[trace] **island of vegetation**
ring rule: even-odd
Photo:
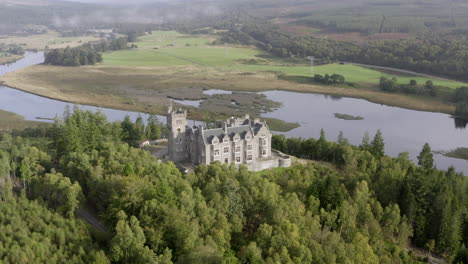
[[[468,160],[468,148],[464,147],[460,147],[460,148],[446,152],[443,153],[444,156],[455,158]]]
[[[363,120],[364,118],[360,116],[355,116],[347,114],[335,113],[334,116],[339,119],[348,120]]]

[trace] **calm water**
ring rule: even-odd
[[[223,90],[217,89],[211,89],[203,91],[203,94],[211,95],[220,94],[231,94],[234,92],[230,91]]]
[[[201,103],[202,102],[205,100],[175,100],[173,99],[172,101],[179,104],[184,105],[196,107],[199,107]]]
[[[53,118],[57,115],[62,115],[68,104],[73,109],[74,105],[69,103],[50,99],[27,93],[18,90],[3,86],[0,86],[0,109],[16,113],[24,117],[28,120],[37,120],[37,117],[46,118]],[[44,59],[44,56],[42,52],[36,53],[26,53],[25,58],[9,65],[0,65],[0,75],[1,75],[32,65],[42,63]],[[80,108],[84,110],[99,111],[105,114],[109,121],[115,121],[122,120],[127,114],[134,120],[141,115],[146,122],[148,115],[143,113],[134,112],[89,106],[79,105]],[[165,117],[159,116],[158,117],[161,121],[165,122]]]
[[[358,99],[334,97],[312,94],[307,94],[279,91],[263,92],[269,99],[283,103],[283,107],[264,116],[300,123],[302,126],[285,134],[289,136],[306,138],[311,137],[318,137],[322,127],[325,131],[328,140],[336,140],[340,130],[354,144],[359,144],[366,130],[372,137],[378,129],[382,130],[385,139],[387,155],[396,156],[402,152],[409,152],[412,159],[415,160],[425,142],[429,143],[434,150],[450,150],[459,147],[468,147],[468,130],[461,128],[456,128],[454,120],[448,115],[444,114],[417,111],[381,105]],[[0,85],[0,109],[16,113],[23,116],[29,120],[36,120],[37,117],[52,118],[63,113],[67,105],[71,104],[30,94]],[[122,120],[127,114],[134,120],[140,115],[146,120],[148,114],[88,106],[81,106],[83,110],[102,111],[110,121]],[[43,53],[28,53],[24,59],[7,66],[0,66],[0,75],[31,65],[41,63],[43,59]],[[445,169],[452,165],[458,170],[468,175],[468,161],[444,157],[440,155],[434,156],[438,168]],[[364,117],[364,121],[342,120],[334,117],[334,113],[342,113]],[[225,91],[209,90],[205,94],[230,93]],[[161,121],[165,121],[165,117],[157,116]]]
[[[412,159],[416,160],[419,153],[425,143],[429,143],[433,150],[450,150],[459,147],[468,147],[468,130],[463,128],[456,128],[455,120],[446,114],[417,111],[381,105],[359,99],[332,97],[323,95],[298,93],[279,91],[263,92],[271,100],[282,102],[283,106],[274,112],[264,114],[265,117],[276,118],[298,123],[302,126],[284,134],[288,136],[308,138],[313,137],[318,138],[323,127],[328,140],[336,140],[340,131],[343,131],[344,135],[353,144],[360,144],[366,131],[373,137],[377,130],[381,129],[385,139],[387,155],[396,156],[402,152],[409,152]],[[468,161],[450,158],[437,154],[434,158],[439,169],[446,169],[452,165],[458,170],[468,175]],[[334,113],[341,113],[364,117],[364,120],[344,120],[335,118]]]

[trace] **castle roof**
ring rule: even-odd
[[[231,140],[232,140],[235,135],[238,134],[240,135],[241,139],[245,139],[245,137],[248,133],[252,133],[252,129],[251,129],[250,125],[242,125],[244,126],[228,127],[226,128],[226,132],[223,128],[219,128],[204,130],[204,138],[205,144],[212,144],[212,141],[216,136],[221,143],[223,139],[227,134]]]

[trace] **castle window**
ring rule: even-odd
[[[262,150],[262,156],[266,156],[267,154],[267,150]]]
[[[247,150],[252,150],[252,145],[250,144],[248,145],[247,146]]]
[[[227,147],[224,148],[224,153],[228,153],[229,152],[229,148]]]
[[[247,161],[251,161],[252,159],[252,155],[248,155],[247,157]]]
[[[218,149],[216,149],[215,151],[214,149],[214,154],[215,156],[219,156],[220,153]]]
[[[265,138],[265,134],[263,133],[259,136],[263,138],[264,136]]]
[[[228,143],[229,139],[228,138],[224,138],[223,141],[224,143]]]
[[[240,163],[241,162],[241,158],[240,157],[236,157],[236,163]]]
[[[240,146],[237,146],[235,150],[236,152],[240,152],[241,150]]]
[[[267,141],[265,140],[264,139],[262,143],[265,147],[267,145]]]

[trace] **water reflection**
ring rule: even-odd
[[[468,125],[468,121],[467,119],[459,118],[454,118],[455,127],[458,129],[466,129],[467,123]]]
[[[322,95],[327,99],[329,99],[333,101],[338,101],[342,99],[343,97],[335,95]]]
[[[204,100],[178,100],[172,99],[172,101],[178,104],[190,106],[199,107],[200,105]]]
[[[426,142],[430,144],[433,150],[449,150],[461,147],[468,147],[468,132],[466,128],[467,122],[457,121],[455,127],[451,115],[437,113],[417,111],[376,104],[361,99],[347,98],[342,98],[338,101],[325,99],[324,95],[299,93],[280,91],[262,92],[271,100],[281,102],[283,107],[273,112],[265,114],[262,116],[300,123],[300,127],[284,134],[288,136],[308,138],[313,137],[318,138],[323,127],[328,140],[336,140],[340,131],[343,131],[344,135],[353,144],[360,144],[363,136],[367,131],[372,137],[380,129],[383,133],[386,145],[386,153],[396,158],[400,152],[409,152],[412,160],[416,161],[419,153]],[[446,157],[442,155],[435,155],[434,158],[439,169],[446,169],[453,165],[457,170],[461,170],[468,175],[468,161]],[[366,117],[359,121],[336,119],[333,113],[340,113]]]
[[[205,90],[204,89],[203,94],[209,95],[224,94],[231,94],[234,92],[230,91],[223,90],[217,89],[208,89],[210,90]]]

